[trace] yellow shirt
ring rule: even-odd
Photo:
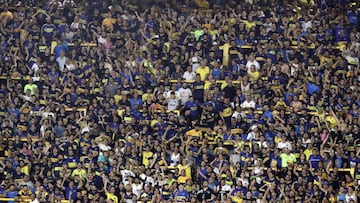
[[[296,158],[294,154],[290,153],[289,155],[285,153],[283,153],[280,155],[282,163],[282,167],[287,167],[288,165],[288,163],[292,163],[296,162]]]
[[[220,87],[222,91],[226,86],[227,88],[228,84],[226,83],[222,83]]]
[[[230,18],[229,21],[230,24],[232,25],[236,24],[236,18]]]
[[[256,24],[253,20],[253,22],[249,22],[248,20],[244,20],[243,22],[247,31],[251,31],[249,30],[257,25]]]
[[[186,136],[199,137],[201,140],[202,136],[202,131],[200,130],[197,131],[196,129],[194,129],[187,131],[185,134]]]
[[[0,19],[2,19],[6,17],[10,20],[13,19],[13,16],[12,12],[8,11],[6,12],[1,12],[0,17]]]
[[[233,202],[238,203],[242,203],[243,202],[241,198],[236,196],[232,196],[231,198]]]
[[[307,0],[301,0],[299,1],[302,5],[312,7],[314,4],[314,0],[309,0],[311,1]]]
[[[209,81],[205,81],[204,88],[204,90],[208,90],[210,87],[211,86],[211,82]]]
[[[25,190],[20,190],[19,193],[18,193],[21,198],[29,198],[31,196],[32,192],[30,190],[24,191]]]
[[[38,199],[40,196],[43,197],[47,197],[49,195],[46,191],[40,192],[41,191],[36,191],[35,194]]]
[[[28,176],[29,176],[29,168],[27,165],[21,168],[21,172]]]
[[[209,2],[206,0],[195,0],[196,5],[200,7],[201,8],[209,8]]]
[[[186,165],[178,164],[177,167],[181,173],[182,170],[185,170],[186,176],[186,177],[191,178],[191,170],[190,165]]]
[[[74,177],[74,176],[78,176],[82,179],[83,177],[84,179],[87,173],[85,169],[79,169],[81,170],[76,169],[72,172],[71,176]]]
[[[200,74],[201,80],[204,81],[206,80],[206,76],[210,73],[210,68],[207,66],[203,67],[199,67],[197,70],[197,74]]]
[[[333,63],[333,62],[332,58],[329,58],[324,56],[320,56],[320,65],[322,65],[326,62],[330,65],[334,64]]]
[[[211,36],[213,36],[219,33],[219,31],[215,29],[213,30],[209,29],[208,32]]]
[[[330,122],[330,127],[333,128],[338,125],[337,121],[336,120],[333,116],[328,116],[324,119],[329,122]]]
[[[25,94],[27,90],[30,90],[32,96],[33,95],[35,94],[35,91],[37,87],[37,85],[35,84],[29,85],[31,84],[26,84],[24,88],[24,92]]]
[[[111,200],[115,203],[118,203],[118,197],[117,196],[112,194],[108,192],[107,194],[106,192],[107,200]]]
[[[309,160],[310,155],[312,155],[312,149],[305,149],[304,153],[306,157],[306,160]]]
[[[150,163],[149,161],[149,157],[150,159],[153,155],[153,152],[149,151],[150,152],[143,152],[143,158],[142,163],[146,166],[144,167],[148,167]]]
[[[249,71],[248,73],[250,82],[251,81],[255,81],[258,80],[258,79],[260,75],[261,74],[257,71],[253,72]]]
[[[332,195],[329,199],[330,203],[335,203],[336,202],[336,198],[333,196]]]
[[[148,100],[147,99],[149,95],[153,101],[154,97],[154,96],[155,95],[146,93],[142,95],[142,100],[144,101]]]
[[[204,24],[201,26],[208,29],[208,30],[211,29],[211,25],[208,23]]]
[[[102,23],[105,27],[108,27],[114,24],[115,24],[116,20],[113,18],[105,18]]]
[[[185,184],[187,179],[189,179],[189,177],[187,176],[179,176],[177,181],[179,185],[180,184]]]

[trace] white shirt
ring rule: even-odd
[[[27,101],[33,102],[32,101],[32,97],[31,96],[23,95],[23,98]]]
[[[144,174],[141,174],[140,177],[143,181],[145,184],[146,185],[151,185],[152,187],[155,186],[155,180],[151,177]]]
[[[127,61],[125,62],[125,66],[132,68],[132,67],[136,67],[136,61],[135,60],[133,61]]]
[[[259,166],[255,166],[254,169],[254,175],[256,176],[261,174],[263,170],[263,168]]]
[[[47,118],[49,116],[55,117],[55,114],[52,112],[43,112],[41,116],[44,118]]]
[[[66,70],[67,69],[70,71],[75,70],[75,65],[71,63],[64,65],[66,66]]]
[[[304,31],[309,30],[307,29],[312,28],[312,21],[310,20],[306,22],[303,22],[302,26]]]
[[[261,148],[268,148],[268,146],[267,141],[263,141],[262,143],[260,142],[259,144]]]
[[[39,203],[39,202],[36,197],[34,200],[29,202],[30,203]]]
[[[277,148],[281,149],[288,148],[290,151],[292,149],[291,144],[288,142],[281,142],[283,141],[279,142]]]
[[[255,108],[255,102],[251,100],[252,101],[248,101],[246,100],[241,104],[241,108]]]
[[[37,63],[34,63],[31,67],[31,69],[35,72],[37,72],[39,69],[39,67]]]
[[[191,62],[192,60],[192,69],[195,73],[200,65],[200,57],[194,57],[196,56],[192,57]]]
[[[352,200],[355,202],[358,202],[356,201],[357,199],[357,198],[354,192],[351,194],[347,193],[345,196],[346,203],[350,202]]]
[[[80,27],[85,28],[85,26],[79,22],[74,22],[69,26],[73,29],[79,29]]]
[[[130,182],[128,182],[128,177],[133,176],[131,177],[135,177],[135,175],[132,171],[125,169],[120,171],[123,179],[123,184],[126,185]]]
[[[190,72],[186,71],[183,75],[183,78],[186,80],[195,80],[196,78],[196,73],[194,72]]]
[[[171,158],[170,156],[171,161],[172,161],[170,165],[173,166],[179,165],[178,164],[180,160],[180,153],[174,154],[176,153],[171,153]]]
[[[218,191],[225,192],[230,192],[232,189],[230,185],[226,184],[222,186],[221,185],[217,186],[218,188],[217,187]]]
[[[177,109],[180,103],[178,99],[167,99],[168,105],[168,110],[172,111]]]
[[[71,32],[66,32],[65,35],[66,39],[70,41],[71,41],[74,35],[74,32],[69,31]]]
[[[102,143],[99,143],[98,146],[102,151],[107,151],[111,150],[111,147],[106,145]]]
[[[48,126],[46,126],[42,125],[40,129],[40,133],[42,137],[45,136],[45,131]]]
[[[237,118],[240,114],[241,116],[241,112],[239,112],[235,111],[232,116],[233,118]]]
[[[63,72],[64,68],[64,67],[66,63],[67,58],[64,56],[63,57],[59,56],[56,60],[57,64],[58,63],[60,71]]]
[[[256,138],[256,136],[255,132],[251,131],[250,134],[249,132],[246,139],[249,141],[251,141]]]
[[[249,186],[249,182],[248,179],[244,178],[244,179],[241,178],[237,178],[239,179],[237,180],[242,182],[242,186],[244,187],[248,187]]]
[[[346,59],[349,64],[350,62],[350,65],[359,65],[359,58],[350,56],[351,55],[347,55],[346,57],[345,55],[345,59]]]
[[[306,139],[306,141],[303,137],[302,140],[303,146],[305,146],[310,143],[311,143],[311,139],[309,138]]]
[[[189,89],[191,88],[185,88],[181,87],[178,91],[179,91],[181,103],[184,104],[189,100],[189,98],[192,94],[191,90]]]
[[[249,92],[250,90],[250,83],[249,83],[245,86],[242,82],[241,85],[241,91],[244,92]]]
[[[163,97],[167,99],[169,99],[171,95],[171,92],[173,92],[173,90],[167,90],[169,91],[165,91],[163,94]],[[175,98],[179,99],[180,98],[180,94],[179,91],[175,91]]]
[[[256,70],[260,70],[260,66],[259,61],[258,63],[255,59],[254,61],[250,62],[252,61],[247,61],[246,66],[246,67],[248,70],[249,71],[252,65],[254,65]]]
[[[143,184],[142,183],[138,184],[133,183],[132,186],[132,192],[139,198],[141,193],[142,193],[143,188]]]
[[[99,36],[98,41],[99,43],[104,44],[108,41],[107,40],[101,36]]]

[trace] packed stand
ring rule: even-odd
[[[286,1],[263,0],[231,1],[215,0],[153,1],[116,0],[112,1],[51,0],[47,1],[12,1],[1,8],[0,113],[1,125],[0,148],[1,196],[34,202],[59,202],[66,199],[75,202],[261,202],[358,202],[360,189],[359,109],[360,105],[359,70],[359,5],[350,0]]]

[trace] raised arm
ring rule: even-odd
[[[108,194],[107,186],[108,180],[105,176],[105,175],[102,176],[103,184],[103,189],[106,195],[107,192]]]

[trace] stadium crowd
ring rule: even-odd
[[[0,196],[22,201],[30,198],[32,203],[70,200],[75,203],[100,202],[232,202],[237,203],[287,202],[357,203],[360,197],[360,145],[359,141],[360,107],[359,65],[360,47],[359,5],[350,0],[301,0],[297,1],[277,0],[184,0],[180,1],[92,0],[51,0],[44,1],[2,1],[0,33],[0,130]]]

